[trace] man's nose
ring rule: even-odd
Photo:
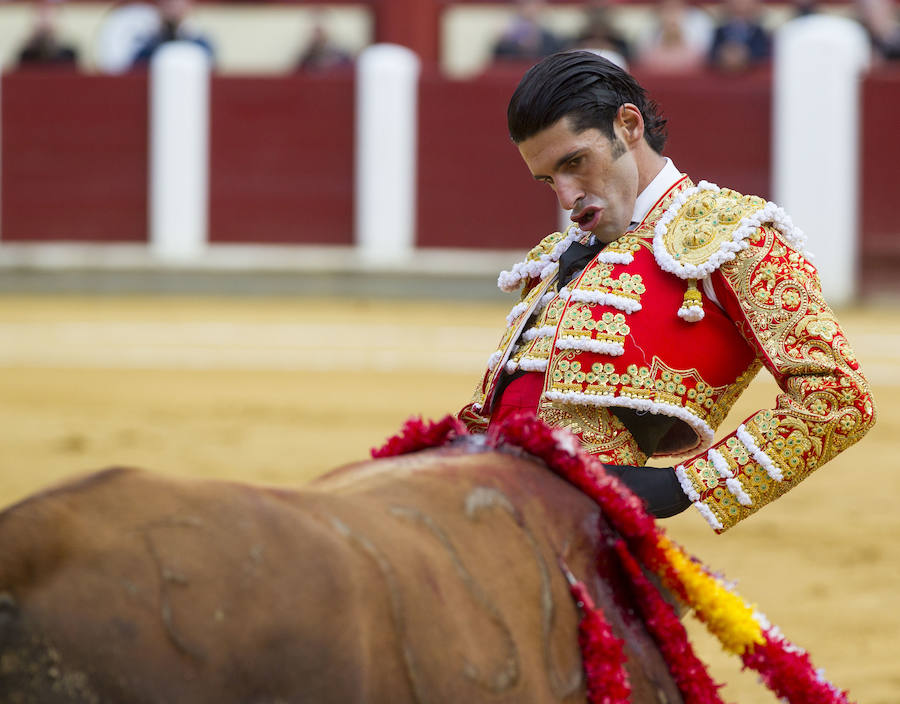
[[[556,194],[561,207],[565,210],[570,210],[574,209],[576,205],[584,196],[584,192],[579,188],[577,183],[567,180],[557,182]]]

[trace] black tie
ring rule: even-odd
[[[594,244],[585,245],[578,242],[572,242],[559,258],[559,287],[566,285],[580,274],[583,269],[590,263],[603,248],[604,244],[593,238]]]

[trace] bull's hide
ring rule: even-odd
[[[345,467],[300,490],[211,481],[176,480],[133,470],[109,470],[45,491],[0,514],[0,701],[7,703],[229,703],[580,702],[586,698],[577,639],[577,615],[559,561],[585,582],[626,646],[634,702],[681,701],[656,648],[629,606],[594,503],[533,460],[511,453],[477,451],[471,441],[448,448]]]

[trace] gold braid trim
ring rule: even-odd
[[[859,368],[854,354],[831,309],[824,300],[816,270],[774,227],[760,227],[749,239],[749,246],[719,270],[733,299],[723,302],[745,338],[758,352],[763,365],[772,373],[782,391],[776,398],[775,408],[759,410],[742,425],[743,438],[756,447],[753,453],[736,431],[714,446],[753,503],[742,506],[707,452],[684,464],[686,474],[703,502],[726,530],[789,490],[827,461],[863,437],[875,422],[876,412],[869,385]]]

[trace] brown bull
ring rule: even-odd
[[[160,703],[471,703],[584,702],[586,695],[577,638],[578,613],[560,566],[562,562],[587,585],[625,646],[634,703],[682,701],[655,644],[633,613],[595,504],[537,462],[514,453],[479,451],[470,440],[447,448],[353,465],[336,471],[301,490],[170,479],[134,470],[107,470],[38,494],[0,514],[0,701],[11,704]]]

